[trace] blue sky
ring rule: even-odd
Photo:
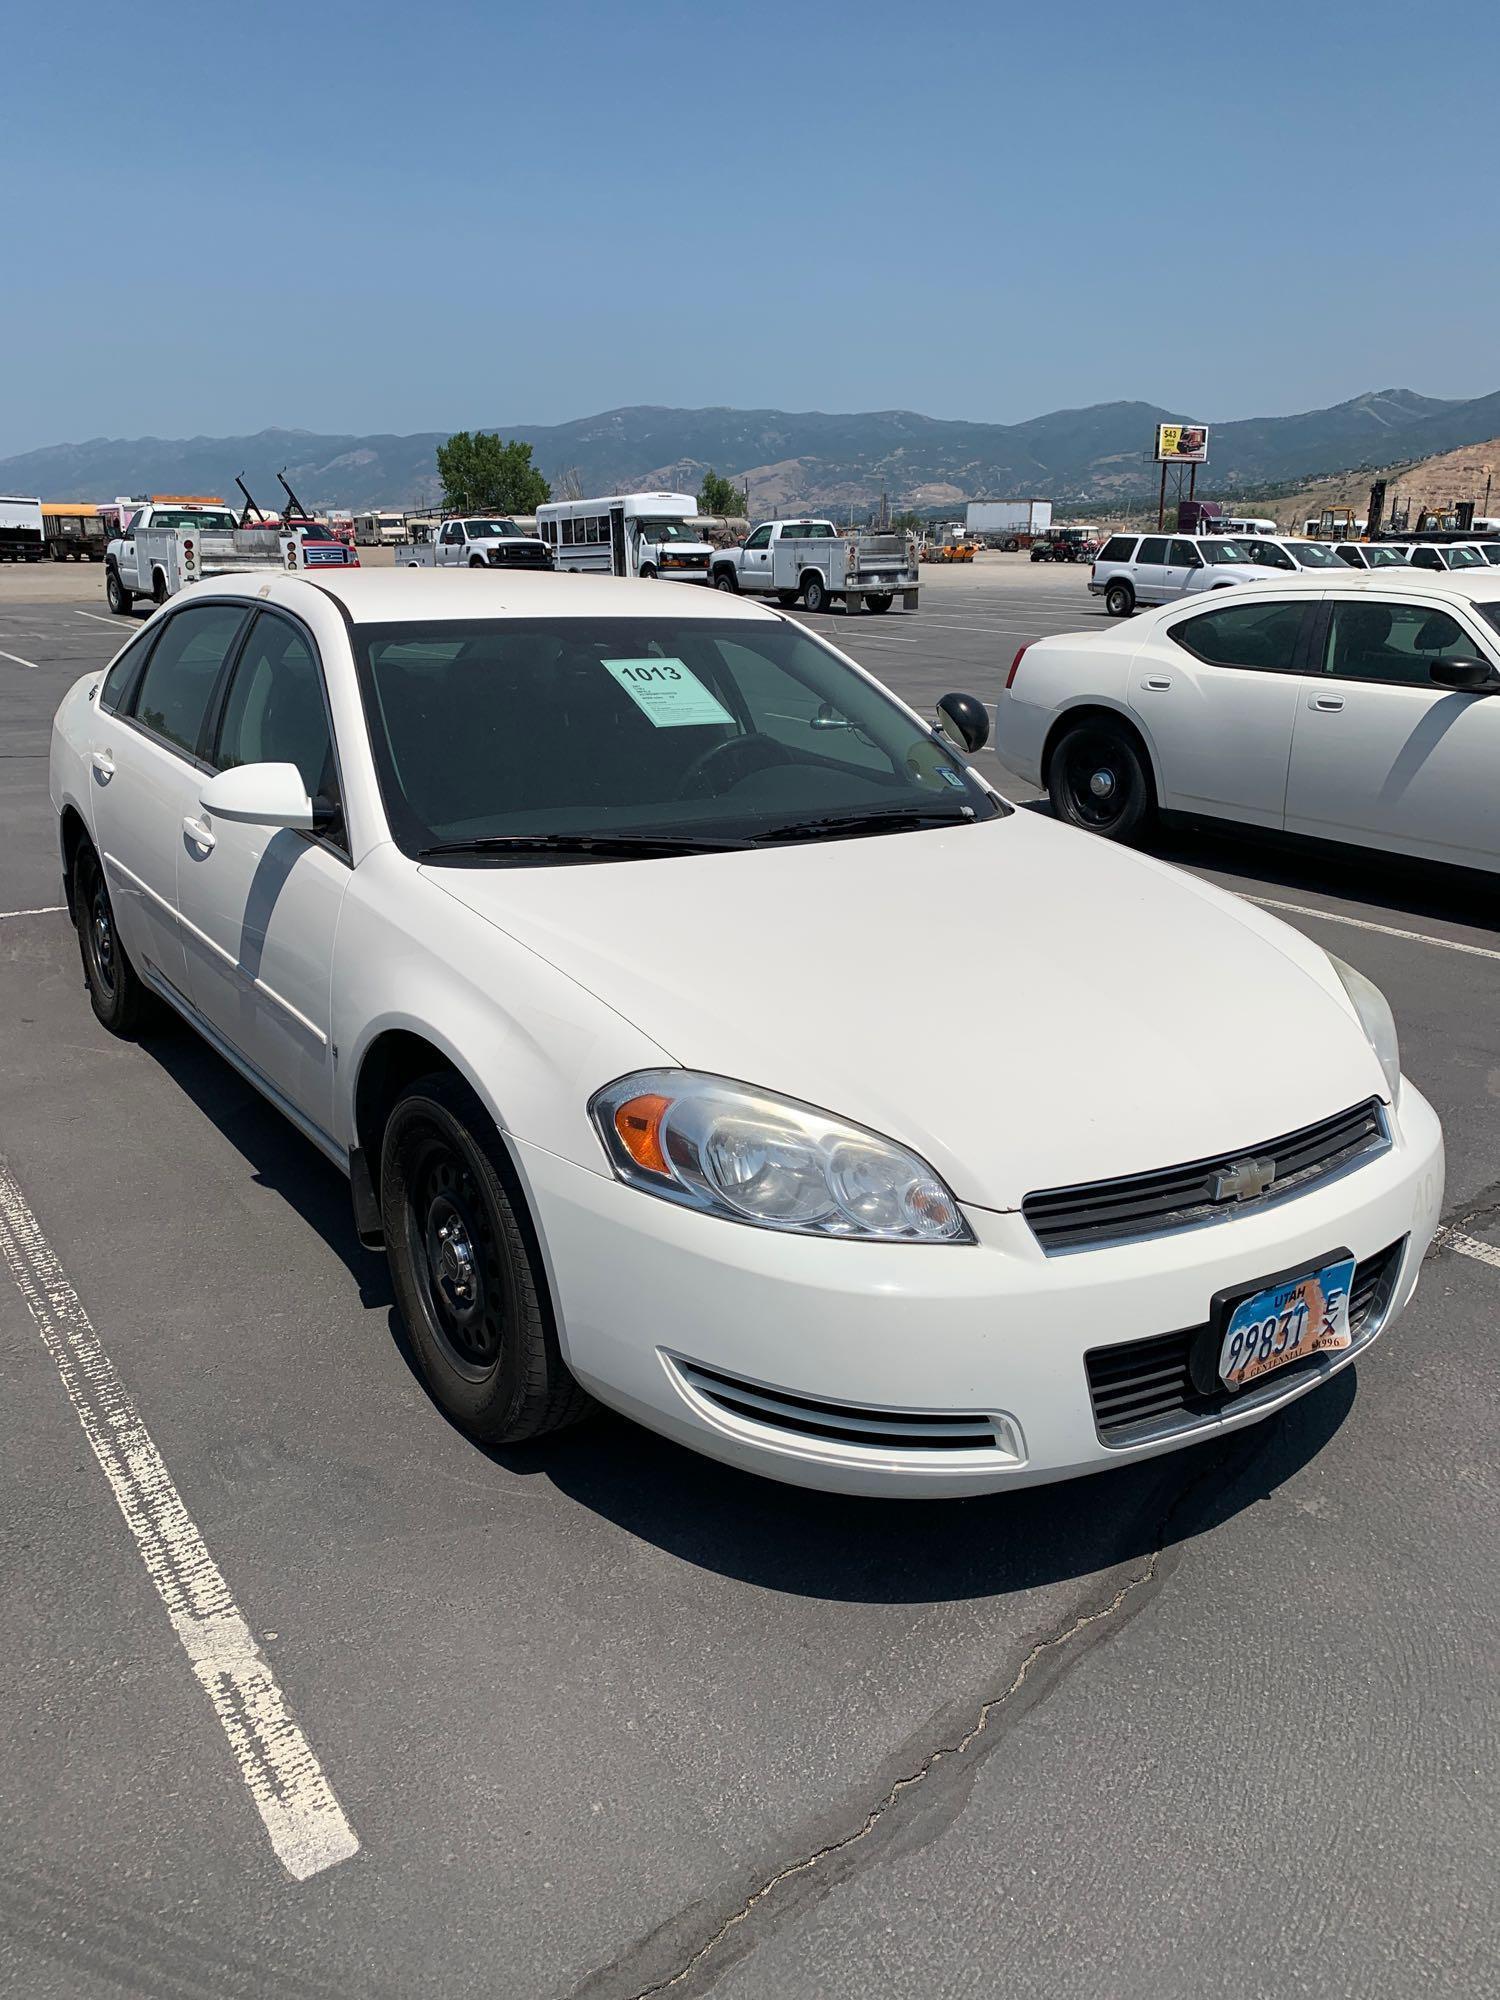
[[[930,11],[899,5],[509,5],[318,0],[129,9],[80,1],[66,9],[8,8],[0,96],[1,454],[98,435],[239,433],[273,424],[358,433],[554,421],[635,402],[841,410],[898,407],[999,422],[1112,398],[1144,398],[1208,420],[1312,408],[1378,386],[1466,396],[1500,388],[1495,205],[1482,180],[1489,157],[1486,78],[1500,49],[1500,10],[1480,6],[1443,19],[1383,0],[1355,7],[970,4]]]

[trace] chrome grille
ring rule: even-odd
[[[1379,1099],[1372,1099],[1355,1108],[1264,1143],[1159,1171],[1028,1194],[1021,1211],[1041,1246],[1049,1251],[1172,1230],[1276,1200],[1328,1177],[1353,1162],[1386,1150],[1390,1142]],[[1237,1160],[1275,1160],[1275,1180],[1253,1203],[1216,1193],[1215,1180]]]
[[[1183,1429],[1254,1401],[1257,1392],[1279,1393],[1290,1383],[1319,1369],[1330,1358],[1322,1353],[1273,1372],[1253,1389],[1232,1393],[1221,1388],[1211,1394],[1200,1394],[1193,1386],[1190,1369],[1191,1348],[1208,1330],[1197,1327],[1087,1352],[1085,1362],[1096,1429],[1103,1444],[1122,1446]],[[1356,1265],[1350,1291],[1350,1324],[1356,1346],[1383,1324],[1396,1285],[1405,1238]]]

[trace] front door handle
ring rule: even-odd
[[[216,844],[216,838],[209,826],[202,820],[190,815],[184,817],[182,824],[184,831],[192,842],[207,852],[212,850]]]
[[[1345,703],[1344,698],[1340,695],[1315,695],[1311,701],[1310,706],[1316,710],[1326,712],[1337,712],[1343,710]]]
[[[96,774],[106,782],[114,775],[115,765],[112,753],[108,748],[99,748],[91,752],[91,764]]]
[[[1143,679],[1141,684],[1144,689],[1152,691],[1168,691],[1173,683],[1169,676],[1147,676]]]

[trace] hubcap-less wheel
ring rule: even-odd
[[[1076,731],[1060,748],[1059,778],[1068,815],[1075,823],[1099,832],[1112,832],[1131,808],[1138,782],[1135,767],[1120,738],[1108,730],[1087,728]]]
[[[1133,609],[1134,603],[1133,595],[1127,587],[1115,584],[1106,594],[1106,607],[1110,614],[1117,617],[1128,616]]]
[[[803,588],[803,597],[805,608],[811,613],[819,613],[824,607],[826,594],[822,584],[818,579],[814,578],[807,581]]]
[[[429,1326],[451,1367],[468,1379],[479,1383],[492,1373],[499,1363],[504,1333],[505,1272],[486,1209],[468,1161],[436,1131],[428,1136],[410,1183],[406,1217],[409,1251]]]
[[[115,995],[117,975],[112,911],[102,873],[96,866],[91,870],[91,888],[88,907],[88,927],[87,934],[90,968],[104,998],[111,1001]]]

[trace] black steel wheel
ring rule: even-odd
[[[1056,817],[1072,825],[1120,842],[1140,837],[1153,816],[1155,804],[1152,780],[1139,745],[1125,729],[1104,721],[1088,720],[1071,727],[1055,747],[1048,766],[1048,791]]]
[[[539,1435],[583,1415],[589,1402],[563,1363],[525,1207],[499,1133],[468,1085],[452,1074],[435,1074],[413,1084],[397,1099],[382,1140],[380,1193],[384,1234],[396,1298],[427,1384],[438,1403],[471,1434],[490,1444],[516,1443]]]
[[[648,564],[640,568],[639,575],[642,580],[654,580],[658,573],[655,565]]]
[[[73,872],[73,908],[86,986],[95,1017],[112,1033],[127,1039],[134,1037],[152,1009],[152,997],[141,982],[119,938],[112,905],[102,868],[93,847],[85,841],[76,855]]]

